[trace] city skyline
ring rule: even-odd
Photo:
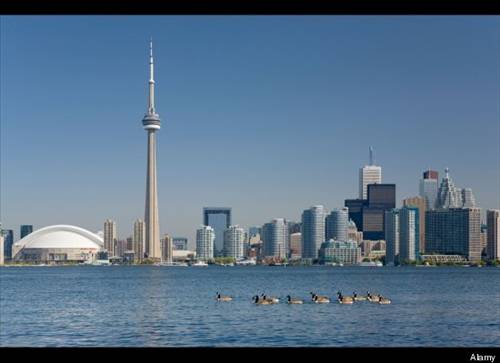
[[[303,210],[319,203],[329,209],[342,208],[344,199],[358,197],[358,169],[368,163],[367,148],[373,146],[383,173],[383,182],[396,184],[396,207],[401,207],[402,199],[417,196],[422,172],[430,168],[442,174],[447,166],[459,187],[472,188],[478,206],[483,210],[499,208],[498,106],[497,69],[499,54],[494,45],[499,30],[487,19],[411,19],[407,25],[400,19],[373,18],[362,22],[356,17],[321,17],[313,22],[310,18],[231,19],[158,18],[157,25],[137,32],[144,18],[113,20],[119,30],[130,24],[132,29],[121,35],[98,19],[80,17],[39,19],[35,17],[16,18],[2,17],[1,68],[1,219],[3,227],[17,232],[21,224],[33,224],[35,229],[57,224],[70,224],[100,232],[107,217],[117,222],[119,239],[133,234],[133,221],[144,216],[144,139],[137,121],[147,89],[144,85],[144,50],[150,35],[154,37],[157,56],[160,107],[167,124],[158,147],[158,177],[161,235],[187,236],[192,249],[203,206],[229,206],[233,210],[233,223],[245,226],[262,225],[275,217],[298,221]],[[388,55],[378,55],[370,42],[375,39]],[[70,70],[72,78],[63,94],[59,88]],[[242,41],[253,41],[259,55],[242,46]],[[410,61],[404,50],[419,56],[422,63]],[[220,39],[211,49],[203,40]],[[198,34],[197,26],[208,27],[208,34]],[[376,113],[357,110],[357,102]],[[272,33],[284,26],[291,34]],[[37,44],[38,37],[50,35],[44,43]],[[454,32],[464,32],[468,37],[459,39]],[[88,22],[96,26],[95,32],[88,32]],[[64,72],[60,72],[58,60],[63,59]],[[332,37],[332,44],[316,37]],[[235,29],[233,35],[224,34],[225,29]],[[389,35],[396,28],[404,35]],[[404,36],[411,38],[404,44],[398,43]],[[254,24],[261,24],[264,29],[255,31]],[[371,59],[358,58],[367,51]],[[428,47],[420,53],[414,46]],[[185,23],[187,27],[184,33],[178,29]],[[22,134],[24,143],[13,137]],[[72,30],[71,37],[60,30]],[[338,34],[347,34],[348,43]],[[319,154],[308,150],[317,146]],[[430,57],[434,50],[440,57]],[[196,57],[207,55],[203,62]],[[112,87],[101,87],[104,81]]]

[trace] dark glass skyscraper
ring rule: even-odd
[[[13,230],[7,229],[9,230],[3,230],[4,240],[4,261],[8,261],[12,259],[12,248],[14,241],[14,234]]]
[[[363,217],[362,213],[363,207],[367,205],[367,201],[363,199],[346,199],[344,205],[348,208],[348,212],[349,218],[350,219],[355,223],[358,230],[358,231],[362,231],[363,229],[363,221],[362,217]]]
[[[214,249],[214,256],[223,256],[224,244],[224,231],[231,226],[231,208],[219,207],[204,207],[203,210],[203,224],[206,226],[211,226],[214,230],[215,234]]]
[[[20,237],[21,239],[28,235],[29,234],[33,232],[33,225],[21,225],[20,230]]]
[[[396,188],[395,184],[368,184],[368,195],[367,206],[362,208],[362,226],[363,236],[365,240],[380,240],[385,238],[385,234],[384,217],[385,211],[395,208],[395,192]]]

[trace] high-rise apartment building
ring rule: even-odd
[[[326,237],[325,236],[326,240],[334,239],[336,240],[347,241],[347,230],[349,218],[348,208],[344,207],[344,208],[332,210],[325,220],[326,229],[325,233]]]
[[[488,259],[495,260],[500,260],[500,210],[487,210],[487,217],[486,215],[487,223],[487,255]]]
[[[386,250],[385,265],[395,265],[399,264],[400,243],[399,216],[399,209],[394,208],[385,212],[385,232]]]
[[[196,255],[199,260],[208,260],[214,258],[214,247],[215,233],[214,229],[210,226],[201,226],[196,233]]]
[[[302,216],[302,257],[308,259],[318,259],[318,252],[323,242],[325,242],[325,211],[323,205],[317,205],[303,211]]]
[[[142,219],[138,219],[134,222],[133,245],[134,255],[137,260],[142,260],[144,257],[145,249],[145,223]]]
[[[276,218],[269,223],[264,224],[262,228],[263,254],[264,257],[275,257],[284,258],[287,256],[288,232],[288,227],[284,219],[280,218]]]
[[[165,234],[163,238],[161,240],[161,251],[162,261],[168,263],[172,263],[173,259],[173,242],[172,237],[171,237],[167,234]]]
[[[426,212],[426,224],[425,229],[426,239],[425,254],[437,254],[462,255],[470,261],[478,262],[481,258],[480,231],[480,208],[450,208],[448,209],[440,209]]]
[[[371,146],[369,150],[370,154],[370,164],[360,168],[359,173],[359,199],[367,199],[367,186],[370,184],[378,184],[382,183],[382,171],[380,166],[374,165],[373,158],[373,150]]]
[[[214,256],[223,256],[224,252],[224,231],[231,226],[231,208],[219,207],[204,207],[203,210],[203,225],[207,226],[211,226],[214,230],[215,234],[214,249]]]
[[[415,261],[419,258],[419,235],[420,231],[419,224],[419,209],[416,207],[405,206],[399,210],[399,259],[401,263],[407,263]]]
[[[426,205],[427,205],[425,197],[413,197],[409,198],[403,200],[403,206],[412,206],[418,208],[419,212],[419,254],[423,253],[425,250],[425,219]]]
[[[245,238],[246,234],[244,228],[235,225],[230,227],[224,231],[224,242],[223,255],[226,257],[232,257],[236,259],[244,258],[244,248]]]
[[[117,241],[117,227],[115,222],[109,219],[107,219],[104,223],[104,247],[108,252],[109,257],[111,257],[115,256],[115,248]]]

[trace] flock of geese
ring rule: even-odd
[[[380,304],[391,304],[391,300],[379,294],[377,295],[373,295],[369,292],[364,296],[358,295],[354,292],[352,296],[344,296],[339,290],[337,293],[337,299],[340,304],[353,304],[354,302],[367,301]],[[255,304],[262,305],[278,304],[280,300],[278,297],[267,296],[263,293],[260,295],[255,295],[252,299]],[[311,302],[320,304],[329,303],[331,302],[329,297],[318,295],[310,291],[311,297]],[[228,302],[233,300],[232,296],[222,295],[218,291],[216,294],[216,300],[220,302]],[[287,304],[303,304],[304,300],[292,298],[290,295],[287,295]]]

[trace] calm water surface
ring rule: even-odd
[[[0,346],[329,346],[500,346],[500,268],[341,267],[212,267],[200,268],[139,266],[117,266],[89,267],[12,267],[0,269]],[[349,305],[309,303],[311,291],[334,298],[338,289],[349,295],[354,291],[365,294],[367,290],[392,298],[392,305],[381,305],[365,302]],[[307,300],[304,305],[286,305],[255,306],[251,301],[252,296],[263,292],[284,299],[287,294]],[[216,303],[215,291],[234,296],[234,301],[227,303]]]

